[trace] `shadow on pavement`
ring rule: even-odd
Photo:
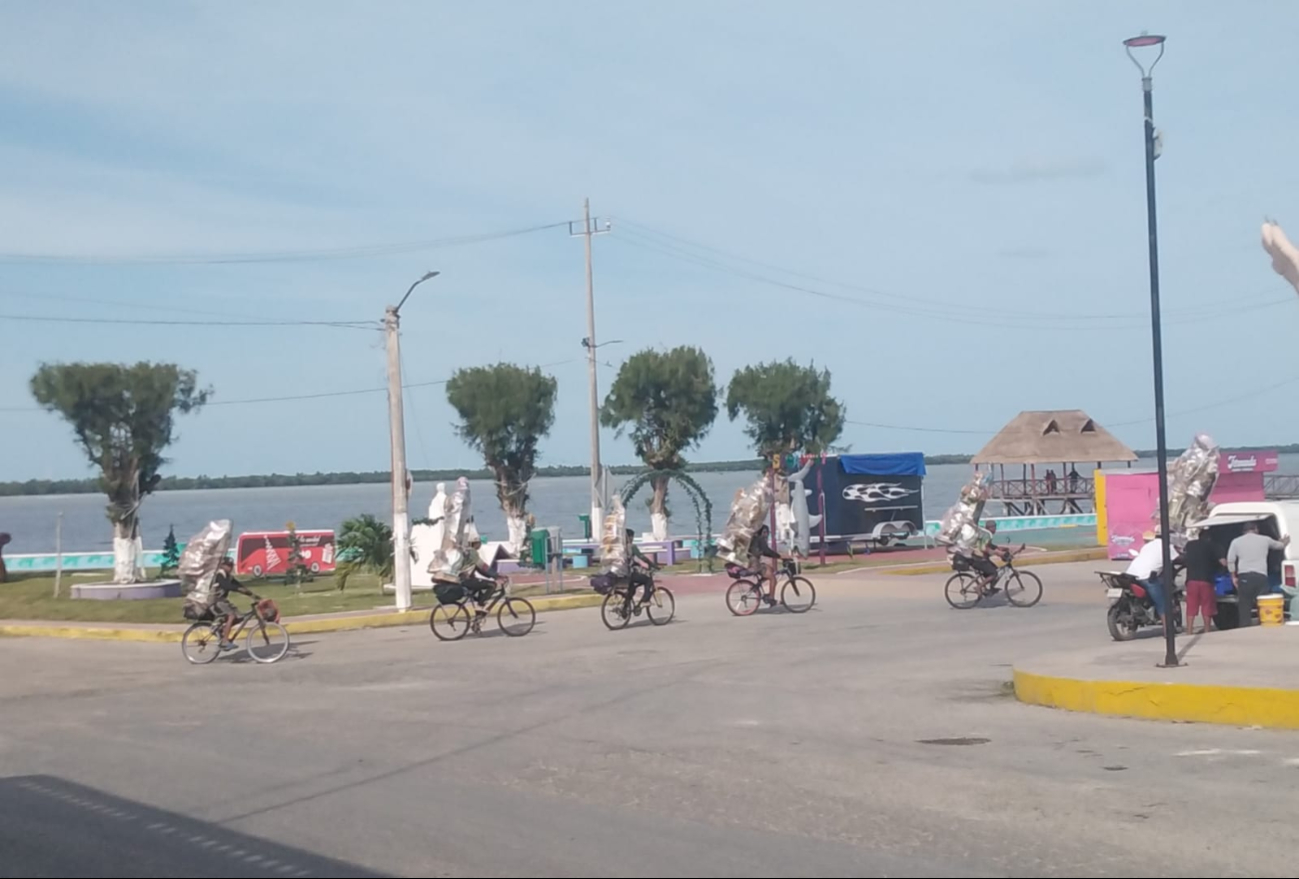
[[[385,875],[156,808],[51,776],[0,778],[0,877],[276,877],[280,879],[303,879],[307,877],[379,877]]]

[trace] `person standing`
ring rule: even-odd
[[[1228,566],[1223,552],[1212,540],[1206,529],[1200,529],[1184,547],[1183,554],[1187,574],[1186,591],[1187,614],[1186,629],[1188,633],[1194,633],[1195,617],[1200,614],[1203,620],[1202,633],[1208,633],[1211,619],[1217,614],[1216,594],[1214,582],[1220,570]]]
[[[1286,549],[1290,541],[1289,534],[1283,540],[1276,540],[1259,533],[1257,521],[1244,524],[1244,533],[1231,542],[1227,556],[1227,564],[1237,590],[1238,600],[1239,626],[1252,626],[1258,598],[1269,591],[1268,558],[1270,551]]]

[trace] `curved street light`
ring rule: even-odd
[[[1168,477],[1162,354],[1161,313],[1159,283],[1155,173],[1155,161],[1158,156],[1158,135],[1153,122],[1152,95],[1152,71],[1164,54],[1166,37],[1144,33],[1124,40],[1125,52],[1142,74],[1150,288],[1152,343],[1157,459],[1162,553],[1161,584],[1164,588],[1164,623],[1166,652],[1162,667],[1177,667],[1175,615],[1172,606],[1176,599],[1172,572]],[[1159,52],[1147,66],[1132,51],[1157,48]]]

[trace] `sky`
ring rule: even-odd
[[[1167,53],[1154,72],[1154,109],[1164,148],[1156,166],[1169,444],[1206,430],[1225,445],[1299,441],[1298,296],[1272,269],[1258,242],[1260,221],[1273,216],[1299,238],[1299,117],[1287,110],[1299,66],[1299,7],[1289,2],[1139,2],[583,2],[7,2],[0,6],[0,460],[0,480],[90,475],[66,423],[34,406],[27,383],[41,362],[154,360],[192,367],[214,391],[213,406],[181,420],[168,471],[182,476],[389,468],[384,349],[378,331],[303,323],[377,321],[425,270],[442,273],[416,290],[402,312],[408,460],[412,468],[474,468],[480,461],[456,436],[441,381],[461,367],[507,361],[542,366],[560,385],[554,430],[541,446],[543,465],[589,462],[583,244],[568,232],[586,197],[612,230],[593,240],[597,335],[602,394],[624,358],[641,348],[698,345],[712,357],[721,386],[743,365],[787,357],[829,369],[850,421],[840,442],[855,451],[974,452],[1021,409],[1082,408],[1137,449],[1155,445],[1140,74],[1124,54],[1121,39],[1145,31],[1168,34]],[[746,438],[723,414],[692,460],[745,457]],[[602,432],[605,463],[632,462],[631,440]]]

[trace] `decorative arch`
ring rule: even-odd
[[[631,501],[638,491],[656,477],[665,476],[684,489],[694,506],[696,515],[698,545],[701,549],[700,571],[706,566],[709,572],[713,571],[713,555],[710,551],[713,531],[712,522],[712,505],[707,495],[698,483],[684,471],[675,469],[649,470],[634,476],[620,491],[620,498],[624,507],[628,507]]]

